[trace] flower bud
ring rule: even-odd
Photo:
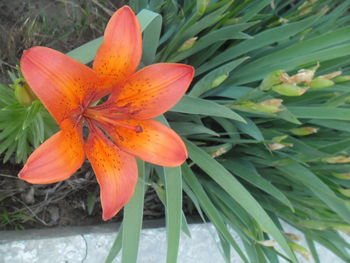
[[[300,87],[296,85],[281,84],[281,85],[274,86],[273,85],[272,90],[279,94],[286,96],[300,96],[305,93],[308,88],[309,87]]]
[[[218,77],[212,82],[211,87],[211,88],[215,88],[219,86],[221,84],[228,78],[229,74],[228,73],[223,75],[222,75]]]
[[[333,81],[336,83],[341,83],[345,82],[350,81],[350,75],[346,75],[348,76],[339,76],[334,78]]]
[[[287,136],[289,135],[282,135],[284,136],[279,136],[272,138],[271,142],[272,143],[268,144],[268,148],[272,151],[278,150],[281,149],[288,147],[293,147],[293,144],[291,143],[284,142],[282,141],[289,137]]]
[[[322,158],[322,161],[325,162],[329,163],[334,164],[349,163],[350,162],[350,158],[349,157],[341,156],[333,156],[335,157],[330,157]]]
[[[347,224],[337,224],[333,226],[333,229],[343,232],[348,235],[350,235],[350,226]]]
[[[285,110],[281,108],[280,107],[280,106],[283,100],[279,99],[271,99],[259,103],[255,103],[251,101],[249,101],[243,102],[239,104],[240,108],[241,108],[250,112],[260,112],[269,114],[273,114]]]
[[[30,88],[29,86],[23,78],[19,78],[10,86],[15,89],[15,96],[19,102],[20,104],[25,105],[31,105],[31,104],[36,98],[35,94],[33,92]]]
[[[259,111],[271,114],[273,114],[285,110],[281,108],[280,107],[283,101],[282,99],[269,99],[271,100],[262,101],[264,102],[257,103],[255,108]]]
[[[320,76],[321,78],[328,79],[332,79],[336,77],[337,77],[342,74],[342,71],[335,71],[337,72],[333,72],[325,75]]]
[[[227,143],[217,146],[207,147],[206,149],[209,154],[214,158],[216,158],[226,153],[230,150],[232,149],[232,144],[228,143]]]
[[[185,41],[182,45],[178,50],[180,52],[190,49],[195,43],[197,41],[198,37],[193,37]]]
[[[339,179],[348,180],[350,180],[350,173],[332,173],[331,175]]]
[[[271,239],[269,240],[258,241],[258,243],[266,247],[273,247],[277,246],[278,243],[274,240]]]
[[[292,240],[297,242],[301,241],[301,237],[293,233],[288,233],[286,232],[283,234]]]
[[[312,80],[316,71],[317,70],[304,69],[300,69],[297,74],[294,75],[289,78],[290,83],[288,84],[292,84],[305,83],[309,84]]]
[[[293,144],[291,143],[270,143],[269,145],[268,143],[268,148],[272,151],[274,151],[282,149],[288,147],[293,147]]]
[[[324,230],[330,227],[329,223],[327,223],[322,221],[307,219],[302,220],[304,221],[300,221],[297,223],[301,226],[305,227],[309,229],[320,230]]]
[[[265,77],[262,82],[260,86],[259,87],[260,90],[268,90],[272,88],[272,86],[283,83],[282,82],[282,78],[281,80],[282,75],[286,72],[283,70],[279,70],[272,72]]]
[[[272,138],[272,142],[276,142],[279,143],[286,139],[287,137],[288,139],[288,135],[284,135],[280,136],[277,136]]]
[[[300,136],[304,136],[312,134],[317,133],[318,129],[319,128],[309,127],[299,127],[301,128],[296,128],[290,129],[290,132],[295,135]]]
[[[331,80],[324,78],[320,77],[316,77],[318,78],[313,79],[310,85],[310,88],[318,89],[321,88],[325,88],[330,87],[334,85],[334,82]]]
[[[350,188],[346,189],[339,187],[338,190],[341,194],[347,197],[350,197],[350,189],[348,189]]]
[[[296,243],[290,242],[288,242],[288,243],[292,250],[298,253],[307,260],[310,261],[311,257],[311,255],[309,251],[304,247]]]

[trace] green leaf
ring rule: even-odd
[[[293,23],[292,23],[274,28],[265,30],[258,34],[252,39],[244,41],[227,49],[202,66],[196,70],[196,74],[198,75],[215,67],[221,64],[254,50],[257,50],[261,48],[296,35],[297,33],[301,32],[316,22],[319,16],[315,16]]]
[[[186,140],[186,144],[188,149],[190,158],[204,171],[236,200],[260,225],[264,229],[269,233],[289,256],[294,263],[298,261],[278,228],[273,222],[265,211],[260,205],[242,185],[220,164],[209,155],[192,143]]]
[[[235,68],[243,62],[249,58],[245,57],[237,60],[235,60],[217,68],[206,75],[197,82],[196,83],[189,93],[189,96],[196,97],[198,97],[204,93],[212,88],[212,85],[215,80],[216,79],[223,75],[228,74]]]
[[[122,249],[122,263],[136,263],[137,261],[139,243],[140,235],[142,227],[143,211],[144,199],[145,187],[144,183],[145,175],[145,169],[143,161],[138,160],[138,169],[139,179],[136,186],[133,196],[129,202],[125,205],[124,210],[123,226]]]
[[[95,194],[91,193],[88,193],[87,200],[87,206],[88,214],[91,215],[95,206],[97,198]]]
[[[264,8],[271,3],[272,0],[262,0],[257,2],[253,1],[244,11],[244,16],[239,20],[243,22],[248,21],[255,16]]]
[[[209,218],[216,228],[221,234],[232,246],[237,252],[241,258],[244,262],[248,262],[246,257],[228,230],[220,214],[208,196],[200,183],[196,177],[188,166],[189,165],[183,164],[182,169],[184,175],[184,179],[189,186],[190,186],[199,202],[201,206]]]
[[[181,226],[182,218],[182,176],[180,167],[173,168],[165,167],[164,170],[165,185],[166,191],[166,218],[167,240],[167,263],[176,263],[177,261],[178,252],[180,239]]]
[[[157,194],[159,199],[160,199],[162,203],[165,207],[167,206],[166,199],[166,194],[164,189],[157,184],[153,183],[152,186],[155,190]],[[185,215],[182,210],[181,212],[182,216],[181,222],[181,228],[184,233],[189,237],[191,237],[191,235],[187,222]]]
[[[242,35],[241,32],[256,23],[243,23],[241,24],[236,24],[227,26],[211,32],[207,34],[201,38],[195,43],[193,47],[180,53],[169,59],[169,62],[177,62],[182,60],[188,57],[193,55],[202,50],[219,41],[233,39],[252,38],[248,35]]]
[[[100,37],[96,39],[86,43],[75,49],[74,49],[67,53],[67,55],[76,60],[84,64],[86,64],[90,63],[94,59],[98,49],[103,42],[103,37]]]
[[[205,16],[201,19],[189,27],[184,33],[180,40],[183,42],[190,38],[195,36],[203,30],[215,24],[220,18],[220,17],[229,7],[232,4],[233,0],[222,0],[221,3],[223,3],[223,6]]]
[[[263,177],[257,172],[253,165],[241,159],[234,160],[229,160],[224,162],[223,164],[228,170],[264,191],[274,197],[281,202],[290,208],[294,213],[294,209],[292,203],[288,199],[282,192]]]
[[[136,14],[138,12],[145,8],[147,8],[148,0],[130,0],[129,3],[130,6]]]
[[[350,130],[350,124],[349,122],[334,120],[326,119],[328,120],[316,119],[311,119],[313,120],[308,120],[308,123],[314,124],[319,126],[337,130],[342,131],[349,132]]]
[[[350,40],[350,27],[348,26],[307,40],[298,42],[295,44],[276,51],[256,60],[246,64],[238,70],[238,78],[232,81],[235,85],[252,82],[261,79],[271,72],[282,68],[285,70],[292,70],[301,65],[310,63],[317,64],[315,63],[345,56],[350,54],[350,44],[339,45]]]
[[[121,250],[122,248],[123,232],[123,228],[122,223],[121,226],[119,228],[118,232],[114,241],[111,248],[110,248],[109,252],[105,261],[105,263],[112,263],[113,261],[117,256]]]
[[[316,263],[321,263],[319,257],[314,243],[312,239],[311,239],[306,236],[306,241],[313,258],[315,262]]]
[[[173,129],[179,134],[183,136],[193,135],[198,134],[208,134],[210,135],[219,137],[219,134],[212,130],[202,125],[193,123],[191,122],[174,122],[170,124],[172,128]]]
[[[245,122],[243,118],[239,115],[230,109],[225,106],[216,103],[212,101],[196,98],[190,97],[185,95],[170,111],[183,113],[196,114],[207,115],[212,116],[223,117],[243,122]]]
[[[305,118],[310,119],[321,119],[340,120],[344,120],[349,121],[350,119],[350,109],[344,108],[323,107],[309,106],[311,107],[305,106],[289,106],[288,108],[290,112],[298,118],[305,119]]]
[[[152,64],[154,62],[155,56],[159,41],[161,31],[162,23],[162,17],[158,14],[147,9],[143,9],[138,15],[139,20],[142,28],[143,34],[143,49],[142,60],[143,64],[148,65]]]
[[[236,122],[235,123],[238,129],[242,132],[247,134],[253,138],[259,141],[264,141],[264,138],[260,130],[252,120],[244,117],[244,119],[246,123]]]

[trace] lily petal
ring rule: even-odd
[[[142,37],[141,28],[138,19],[133,12],[128,6],[124,6],[114,13],[114,14],[109,21],[105,30],[104,37],[104,41],[98,51],[93,65],[93,69],[100,74],[104,75],[113,76],[115,83],[119,82],[135,72],[140,62],[142,54]]]
[[[103,220],[108,220],[118,213],[118,212],[129,200],[132,197],[138,177],[138,172],[135,158],[119,150],[117,146],[110,141],[100,131],[97,133],[90,133],[88,140],[85,146],[85,151],[95,173],[100,187],[100,195],[103,212]]]
[[[145,161],[159,165],[173,167],[181,165],[187,158],[187,150],[181,138],[171,129],[157,121],[153,120],[128,120],[126,121],[120,121],[118,126],[115,127],[114,130],[106,128],[106,130],[116,144],[123,150]],[[136,127],[142,132],[137,132],[129,128],[132,127]]]
[[[128,80],[115,90],[109,102],[113,102],[122,107],[125,106],[131,114],[132,118],[141,119],[149,119],[158,116],[162,114],[171,108],[182,98],[189,86],[194,76],[194,68],[190,66],[182,64],[166,63],[159,63],[144,68],[131,76]]]
[[[22,170],[18,173],[20,178],[32,184],[48,184],[64,180],[68,178],[80,168],[85,158],[81,129],[75,128],[70,121],[66,120],[61,125],[62,130],[55,134],[47,140],[31,154]]]
[[[96,99],[98,93],[106,88],[97,75],[93,70],[77,61],[55,50],[44,47],[33,47],[23,53],[20,64],[22,72],[26,80],[33,91],[56,120],[59,123],[82,104],[87,103],[92,100]],[[104,95],[104,94],[98,96],[100,97]]]

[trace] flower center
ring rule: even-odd
[[[82,107],[79,111],[79,113],[75,115],[76,119],[76,124],[84,121],[88,128],[89,128],[89,132],[94,132],[98,129],[108,134],[112,132],[116,134],[120,140],[124,140],[123,135],[122,137],[118,131],[118,128],[125,128],[134,132],[139,133],[143,132],[142,126],[138,125],[132,125],[126,122],[132,118],[132,113],[127,109],[130,104],[120,107],[107,102],[101,105],[93,106],[89,106],[85,108]]]

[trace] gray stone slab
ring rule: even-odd
[[[2,237],[3,241],[0,242],[0,263],[82,263],[95,263],[104,262],[105,259],[116,235],[115,230],[118,226],[114,224],[110,225],[88,228],[64,228],[61,233],[55,233],[62,237],[54,237],[53,230],[49,233],[43,231],[36,234],[23,234],[24,240],[20,240],[20,236],[11,239]],[[224,262],[223,258],[220,252],[219,241],[212,224],[191,224],[190,228],[192,239],[182,234],[179,255],[179,263],[219,263]],[[166,231],[164,227],[160,228],[142,229],[139,253],[138,262],[143,263],[161,263],[165,262],[166,256]],[[321,256],[321,263],[342,262],[338,258],[328,251],[318,246]],[[240,263],[242,262],[233,251],[233,263]],[[286,231],[302,235],[292,228],[286,225]],[[240,243],[238,236],[232,233],[236,240]],[[114,262],[121,262],[120,256]],[[308,262],[301,258],[301,262]]]

